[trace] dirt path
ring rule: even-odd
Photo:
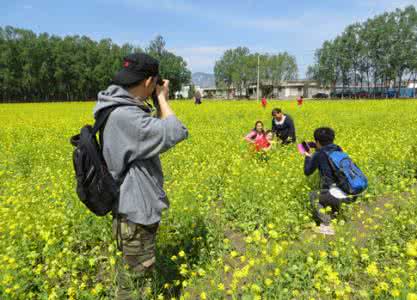
[[[379,196],[373,201],[369,202],[362,201],[355,210],[359,213],[351,218],[354,220],[348,225],[348,229],[351,233],[356,232],[356,244],[360,246],[365,244],[370,236],[371,228],[371,224],[373,226],[382,224],[382,219],[386,217],[387,214],[392,214],[393,212],[392,207],[397,211],[403,208],[407,203],[411,197],[416,197],[417,189],[417,185],[413,185],[410,192],[403,192],[396,195],[394,194],[387,194]]]
[[[354,204],[350,213],[354,214],[338,232],[333,236],[327,236],[313,233],[311,229],[307,229],[302,232],[297,239],[291,242],[289,246],[282,254],[291,253],[295,251],[311,251],[322,250],[323,244],[323,240],[330,241],[334,240],[342,235],[353,235],[356,239],[356,246],[360,247],[364,245],[372,235],[373,230],[372,227],[383,223],[383,219],[393,214],[404,207],[411,197],[417,197],[417,185],[413,185],[408,192],[404,192],[397,194],[387,194],[379,196],[370,201],[363,199]],[[223,257],[223,262],[235,270],[243,268],[247,263],[240,260],[240,255],[246,255],[247,247],[246,248],[245,235],[241,232],[233,229],[227,225],[224,230],[224,237],[230,241],[231,249],[236,251],[240,254],[234,258],[228,254]],[[233,272],[224,272],[224,270],[218,270],[221,278],[226,289],[230,288],[233,278]],[[219,201],[214,204],[215,209],[222,210],[222,202]],[[198,298],[194,291],[190,292]],[[225,299],[232,299],[231,295]],[[243,286],[246,282],[240,282]]]

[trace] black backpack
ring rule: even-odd
[[[81,128],[80,134],[71,137],[70,142],[75,148],[73,152],[73,163],[77,182],[76,191],[80,199],[87,207],[91,211],[98,216],[104,216],[114,209],[118,202],[120,182],[116,182],[108,170],[107,166],[102,153],[102,148],[103,144],[102,135],[103,130],[110,113],[119,107],[128,105],[119,104],[103,109],[99,114],[93,127],[89,124]],[[96,135],[100,130],[100,145],[97,140]]]

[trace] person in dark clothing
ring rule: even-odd
[[[201,94],[198,90],[195,94],[195,104],[200,105],[198,104],[202,104],[201,98]]]
[[[271,125],[272,130],[276,135],[282,142],[282,144],[288,144],[296,142],[295,128],[293,120],[289,115],[283,114],[283,112],[278,108],[274,108],[272,111],[272,117],[273,115],[272,123],[272,127]]]
[[[314,154],[312,154],[308,151],[304,153],[305,157],[304,172],[306,176],[311,176],[318,168],[320,177],[320,191],[310,192],[310,202],[314,217],[319,225],[318,232],[331,235],[334,234],[334,230],[331,225],[331,219],[338,211],[343,203],[350,203],[355,201],[357,197],[348,195],[341,190],[337,185],[338,181],[331,166],[326,152],[338,151],[342,151],[339,145],[334,144],[335,133],[333,129],[326,127],[315,129],[314,135],[316,150]],[[324,211],[330,206],[332,213],[331,216]]]

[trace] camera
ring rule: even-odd
[[[160,75],[158,75],[156,76],[157,82],[155,83],[158,83],[156,84],[161,86],[165,83],[164,82]]]
[[[310,152],[311,148],[316,148],[316,143],[314,142],[307,142],[303,141],[302,144],[303,147],[306,152]]]
[[[159,114],[160,108],[160,107],[157,94],[156,93],[156,87],[155,90],[153,92],[151,98],[152,96],[153,105],[154,107],[157,111]],[[165,83],[164,82],[160,75],[156,75],[156,84],[160,86],[161,86]]]

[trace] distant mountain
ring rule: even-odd
[[[202,88],[211,88],[215,87],[215,78],[214,74],[204,73],[202,72],[192,73],[192,80],[193,84],[198,86]]]

